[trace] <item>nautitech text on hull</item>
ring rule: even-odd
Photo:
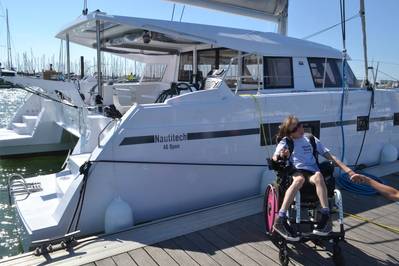
[[[367,129],[367,137],[358,163],[374,164],[379,162],[383,147],[399,148],[399,91],[394,89],[369,90],[361,87],[348,66],[346,70],[348,86],[342,91],[342,53],[330,47],[277,34],[205,25],[108,15],[99,11],[80,17],[56,36],[72,42],[129,58],[153,62],[158,80],[143,85],[138,94],[136,85],[122,87],[130,100],[121,105],[116,91],[119,85],[99,86],[98,91],[103,96],[105,105],[113,104],[124,113],[120,120],[112,120],[108,125],[95,130],[89,125],[80,129],[80,139],[68,159],[66,168],[59,173],[26,179],[27,183],[40,183],[41,191],[13,196],[21,220],[32,241],[62,235],[77,228],[82,236],[102,232],[108,228],[113,206],[123,205],[129,216],[121,227],[128,226],[249,197],[260,194],[261,185],[275,180],[273,174],[266,168],[266,160],[274,149],[274,135],[281,120],[290,114],[296,114],[307,129],[322,140],[336,155],[341,156],[342,148],[341,126],[342,124],[346,142],[345,161],[353,165],[359,153],[363,134]],[[146,88],[155,103],[138,104],[133,98],[146,95]],[[105,119],[103,115],[90,111],[84,111],[82,119]],[[341,98],[344,110],[341,118]],[[369,117],[370,104],[374,105]],[[62,110],[71,107],[63,105]],[[117,221],[123,217],[114,217]]]

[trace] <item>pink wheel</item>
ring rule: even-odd
[[[264,213],[265,225],[266,233],[272,234],[273,230],[273,226],[278,212],[278,193],[274,185],[269,185],[266,190],[265,194],[264,205]]]

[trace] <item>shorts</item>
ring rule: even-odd
[[[298,174],[300,174],[305,177],[305,182],[309,182],[309,178],[317,172],[315,172],[311,171],[302,169],[294,169],[292,176],[294,176]]]

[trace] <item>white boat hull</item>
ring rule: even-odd
[[[29,196],[39,198],[35,200],[17,202],[17,206],[31,234],[32,240],[65,233],[77,204],[82,178],[78,172],[79,166],[90,157],[92,164],[89,172],[82,212],[78,227],[83,236],[104,231],[104,217],[107,207],[114,198],[120,197],[132,207],[135,224],[141,223],[252,196],[259,194],[259,188],[264,171],[269,171],[266,166],[266,158],[270,157],[274,149],[274,145],[262,146],[262,136],[259,124],[278,123],[288,114],[295,113],[301,121],[317,121],[321,141],[337,156],[341,157],[342,143],[339,122],[339,104],[342,94],[338,91],[331,91],[308,93],[293,93],[251,96],[234,96],[228,88],[222,88],[183,95],[172,99],[163,104],[151,105],[139,105],[130,109],[119,123],[105,134],[100,146],[96,147],[92,153],[82,157],[79,162],[70,159],[68,168],[60,178],[55,175],[43,177],[53,181],[56,188],[60,182],[68,181],[70,185],[64,185],[63,193],[57,193],[57,189],[47,189]],[[377,91],[375,97],[375,107],[372,111],[370,124],[362,154],[359,163],[378,164],[380,152],[384,144],[389,143],[399,148],[399,127],[393,124],[393,113],[399,112],[399,91]],[[346,142],[345,162],[353,164],[358,155],[364,131],[357,131],[356,117],[367,115],[370,92],[359,90],[350,91],[344,109],[344,130]],[[50,201],[39,199],[53,196],[52,225],[43,221],[46,216],[32,216],[26,209],[40,211]]]

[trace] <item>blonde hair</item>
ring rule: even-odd
[[[299,121],[297,117],[293,115],[289,115],[289,116],[285,118],[281,124],[280,124],[278,133],[276,137],[277,141],[278,142],[285,137],[288,137],[290,134],[290,128],[293,124],[297,124]]]

